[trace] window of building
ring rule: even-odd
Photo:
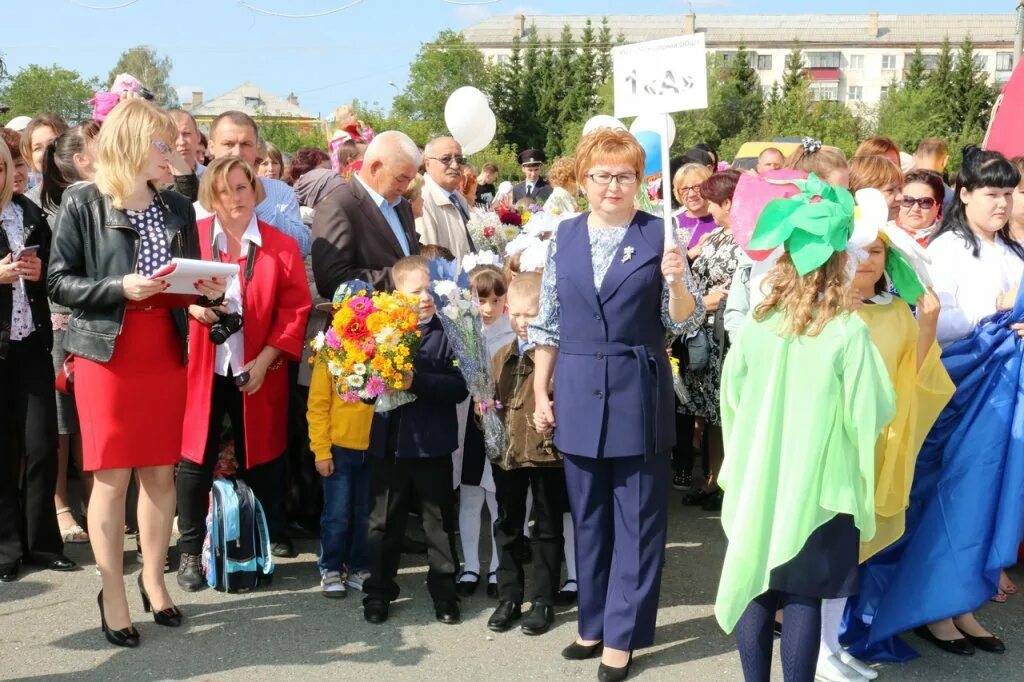
[[[809,68],[840,68],[841,53],[837,52],[807,52],[805,55],[805,65]]]
[[[881,86],[880,95],[883,100],[889,93],[890,87],[891,86]]]
[[[810,87],[810,93],[813,100],[820,101],[838,101],[839,97],[839,92],[838,85],[834,83],[812,83]]]
[[[498,64],[506,64],[509,60],[509,56],[502,54],[498,55],[494,58],[494,62]]]
[[[859,54],[855,54],[850,56],[849,60],[849,64],[851,69],[864,69],[864,55]]]
[[[863,86],[849,86],[848,91],[847,99],[850,101],[861,101],[863,98]]]
[[[896,63],[897,55],[882,55],[882,63],[881,68],[884,70],[896,70]]]
[[[1013,53],[1009,52],[996,53],[996,71],[1013,71]]]
[[[934,70],[937,66],[938,60],[938,55],[934,54],[923,54],[922,59],[925,70],[929,72]],[[914,53],[905,53],[904,58],[904,69],[907,69],[914,58]]]
[[[772,61],[772,55],[757,55],[757,70],[772,70],[773,66]]]
[[[974,55],[974,62],[976,67],[983,70],[987,69],[988,59],[987,55]]]
[[[259,96],[246,96],[244,99],[244,105],[247,107],[260,107],[263,103]]]

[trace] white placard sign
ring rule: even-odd
[[[620,46],[613,48],[614,107],[616,118],[707,108],[707,77],[704,33]]]

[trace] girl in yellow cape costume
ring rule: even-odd
[[[940,304],[935,294],[925,287],[928,255],[897,226],[887,222],[888,207],[880,192],[869,188],[856,192],[857,208],[853,234],[848,245],[858,262],[851,286],[854,299],[864,303],[851,306],[866,323],[873,343],[880,353],[895,389],[896,414],[882,431],[875,446],[875,536],[861,541],[860,559],[862,563],[903,536],[916,458],[930,429],[956,389],[941,361],[941,351],[935,339]],[[840,646],[839,635],[846,598],[824,600],[822,611],[822,637],[817,674],[823,680],[875,679],[877,673]],[[890,295],[888,287],[893,282],[903,298]],[[905,300],[916,300],[917,320]]]

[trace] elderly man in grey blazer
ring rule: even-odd
[[[312,268],[318,292],[326,299],[330,300],[339,284],[352,279],[361,279],[370,283],[378,290],[393,290],[390,271],[393,264],[405,256],[418,254],[420,246],[410,205],[402,196],[416,176],[421,159],[420,151],[408,136],[398,131],[386,131],[376,136],[366,150],[362,167],[351,181],[328,193],[317,205],[313,223]]]
[[[423,215],[416,220],[416,228],[422,243],[446,247],[459,259],[468,253],[476,252],[467,224],[470,218],[470,208],[460,191],[463,167],[466,162],[460,143],[450,137],[438,137],[430,141],[425,148],[426,175],[424,179],[423,198]]]

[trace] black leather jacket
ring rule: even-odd
[[[49,304],[47,300],[46,283],[47,264],[51,243],[51,230],[40,208],[30,200],[21,195],[14,195],[11,202],[21,207],[23,214],[24,246],[39,246],[38,257],[43,261],[41,278],[36,282],[25,281],[35,332],[48,350],[52,348],[53,338]],[[0,359],[6,359],[9,347],[12,317],[13,297],[13,285],[0,285]],[[5,231],[0,227],[0,260],[13,254]]]
[[[107,362],[112,357],[116,338],[121,333],[126,303],[122,284],[123,276],[136,272],[140,239],[126,212],[113,206],[110,197],[101,194],[94,183],[68,188],[55,221],[47,281],[50,296],[54,302],[71,308],[73,312],[63,346],[69,353],[100,362]],[[164,224],[172,257],[200,258],[194,208],[188,199],[172,190],[155,195],[163,208]],[[185,309],[172,309],[175,326],[181,341],[183,364],[187,359],[188,320]]]

